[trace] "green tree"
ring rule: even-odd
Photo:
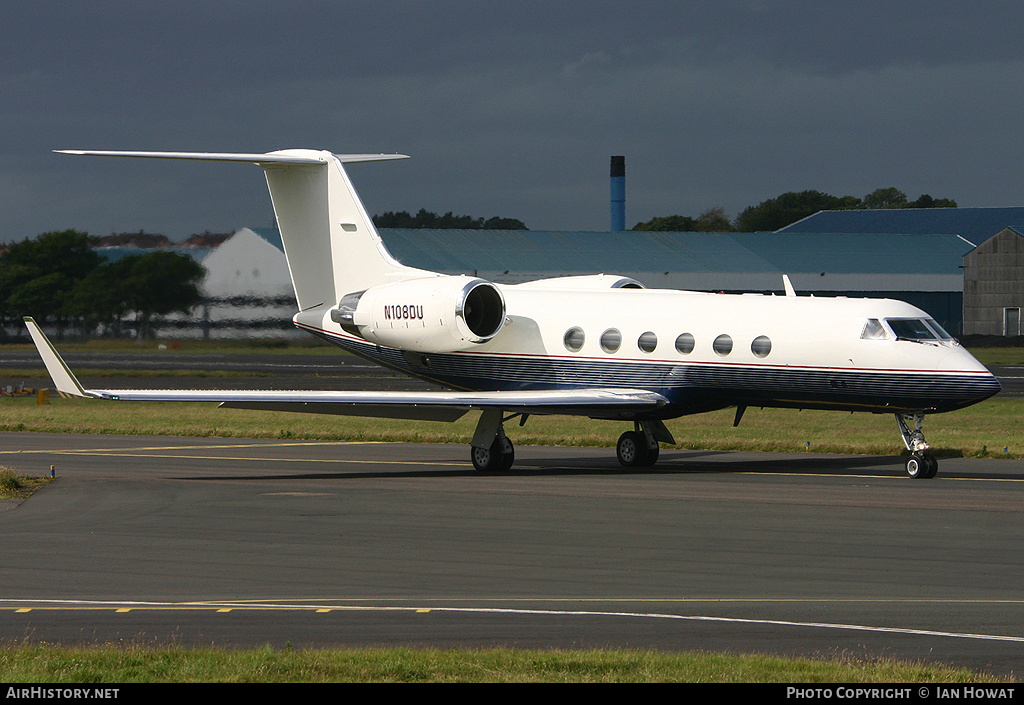
[[[894,209],[907,207],[908,201],[906,194],[895,187],[878,188],[863,198],[862,205],[864,209]]]
[[[388,212],[373,216],[373,222],[379,228],[406,228],[419,229],[423,228],[438,229],[495,229],[528,230],[522,221],[510,218],[494,217],[488,219],[476,218],[466,215],[456,215],[451,211],[442,215],[421,209],[414,217],[408,211]]]
[[[798,221],[822,210],[831,210],[855,208],[860,207],[860,199],[851,196],[839,197],[817,191],[810,190],[799,192],[787,192],[775,198],[766,200],[755,206],[751,206],[743,210],[736,219],[736,229],[741,232],[774,231]]]
[[[493,217],[486,220],[483,225],[483,229],[494,230],[529,230],[522,221],[513,218]]]
[[[715,207],[705,211],[698,216],[695,222],[695,230],[703,232],[728,232],[733,230],[732,224],[726,214],[724,208],[720,207]]]
[[[199,286],[205,274],[203,267],[189,256],[158,250],[149,253],[130,255],[111,262],[104,262],[79,281],[66,297],[66,312],[80,322],[85,330],[93,330],[99,325],[105,326],[108,333],[118,337],[122,333],[123,319],[133,313],[139,338],[152,337],[154,317],[175,312],[187,312],[202,301]]]
[[[124,310],[136,313],[137,335],[141,338],[153,337],[152,322],[154,316],[178,312],[186,313],[202,301],[199,285],[205,274],[204,267],[189,256],[171,252],[155,251],[145,254],[126,257],[119,262],[124,276],[122,284]]]
[[[30,315],[42,323],[50,323],[56,325],[60,338],[72,319],[65,307],[69,294],[76,284],[100,264],[101,258],[91,247],[92,240],[87,233],[74,230],[46,232],[34,238],[12,244],[0,258],[0,294],[3,298],[4,315],[9,318]]]
[[[645,222],[639,222],[631,229],[635,231],[659,231],[682,232],[691,232],[697,230],[695,219],[689,216],[673,215],[674,216],[657,217]]]
[[[97,267],[84,278],[78,281],[67,297],[67,309],[69,314],[81,322],[84,330],[93,330],[99,325],[106,326],[106,332],[116,337],[120,336],[122,319],[127,310],[125,286],[132,261],[131,257],[111,262],[105,262]]]
[[[936,199],[927,194],[922,194],[918,199],[905,205],[906,208],[958,208],[956,201],[951,199]]]

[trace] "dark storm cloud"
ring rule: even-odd
[[[858,196],[883,185],[956,198],[963,205],[1020,205],[1020,191],[1013,179],[1022,155],[1016,120],[1024,69],[1016,44],[1024,12],[1013,3],[887,2],[523,2],[59,3],[37,3],[6,10],[0,41],[0,238],[19,239],[52,228],[77,227],[99,233],[143,228],[176,236],[270,222],[270,205],[258,170],[237,166],[125,162],[52,156],[54,147],[263,151],[287,147],[327,148],[336,151],[400,151],[415,157],[407,162],[355,167],[353,176],[371,211],[426,209],[518,217],[534,228],[606,229],[608,155],[627,154],[629,222],[723,205],[731,213],[787,190],[815,189]]]

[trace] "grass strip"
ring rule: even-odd
[[[548,651],[517,649],[427,649],[395,648],[294,650],[290,648],[233,649],[102,645],[82,647],[60,647],[49,643],[0,646],[0,680],[11,683],[124,683],[177,682],[293,683],[330,682],[460,683],[476,682],[531,683],[687,682],[692,683],[957,683],[1006,682],[986,674],[934,664],[901,662],[891,659],[868,660],[844,656],[832,658],[790,658],[757,654],[675,653],[617,650]]]
[[[34,492],[52,480],[50,476],[28,476],[20,475],[10,468],[0,466],[0,499],[25,500]]]
[[[68,433],[402,442],[469,443],[479,414],[469,413],[454,423],[226,409],[207,403],[145,402],[110,402],[52,397],[50,405],[38,406],[34,397],[0,398],[0,431]],[[879,455],[895,455],[904,451],[893,416],[822,411],[750,408],[737,429],[732,426],[733,409],[674,419],[666,423],[683,449],[791,452],[801,451]],[[928,416],[924,430],[936,456],[1024,458],[1024,399],[994,398],[963,410]],[[618,421],[601,421],[569,416],[532,416],[524,427],[509,422],[505,430],[516,445],[613,446],[621,433],[632,425]]]
[[[130,339],[97,339],[81,342],[51,339],[61,354],[72,353],[102,353],[106,354],[131,353],[146,353],[163,356],[184,356],[197,354],[296,355],[336,355],[346,356],[351,355],[337,347],[309,337],[297,339],[272,339],[258,338],[237,340],[233,339],[213,340],[186,339],[175,341],[168,339],[137,341]],[[6,352],[36,352],[35,346],[30,343],[6,343],[1,348]]]
[[[75,368],[74,372],[76,376],[82,379],[91,378],[143,378],[176,377],[212,378],[225,377],[250,377],[254,378],[275,377],[279,375],[272,372],[258,372],[227,370],[157,369],[159,370],[143,369]],[[50,377],[46,369],[14,368],[0,368],[0,380],[15,379],[42,379],[47,381],[39,387],[48,387],[50,383]]]

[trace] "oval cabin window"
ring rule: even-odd
[[[695,340],[693,335],[689,333],[683,333],[678,336],[675,342],[675,347],[678,352],[682,354],[688,354],[692,352],[695,346]]]
[[[565,347],[570,351],[577,352],[582,348],[585,341],[585,335],[583,330],[578,327],[573,327],[566,332],[563,339]]]
[[[756,357],[763,358],[767,356],[771,352],[772,346],[770,339],[766,336],[761,335],[754,339],[751,344],[751,351]]]
[[[601,337],[601,346],[604,351],[609,353],[613,353],[617,351],[621,344],[621,334],[618,330],[613,328],[605,331]]]
[[[722,334],[715,339],[713,343],[713,348],[716,353],[721,356],[726,356],[731,353],[733,346],[732,338],[726,334]]]
[[[655,333],[649,331],[642,334],[639,338],[637,344],[641,351],[649,353],[653,352],[657,346],[657,337]]]

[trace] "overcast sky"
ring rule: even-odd
[[[575,2],[535,1],[213,2],[63,2],[6,3],[0,38],[0,239],[18,240],[53,229],[78,228],[98,235],[143,229],[181,239],[192,233],[269,225],[273,214],[261,172],[256,166],[98,159],[51,154],[60,148],[259,152],[296,147],[346,152],[402,152],[412,160],[350,166],[349,171],[370,212],[417,209],[522,219],[531,229],[608,230],[608,163],[613,153],[627,156],[627,227],[659,215],[692,215],[721,205],[729,215],[784,192],[811,189],[859,197],[879,187],[897,186],[913,199],[923,193],[956,199],[961,206],[1024,206],[1020,170],[1024,162],[1024,61],[1021,50],[1024,4],[1018,2],[686,1]]]

